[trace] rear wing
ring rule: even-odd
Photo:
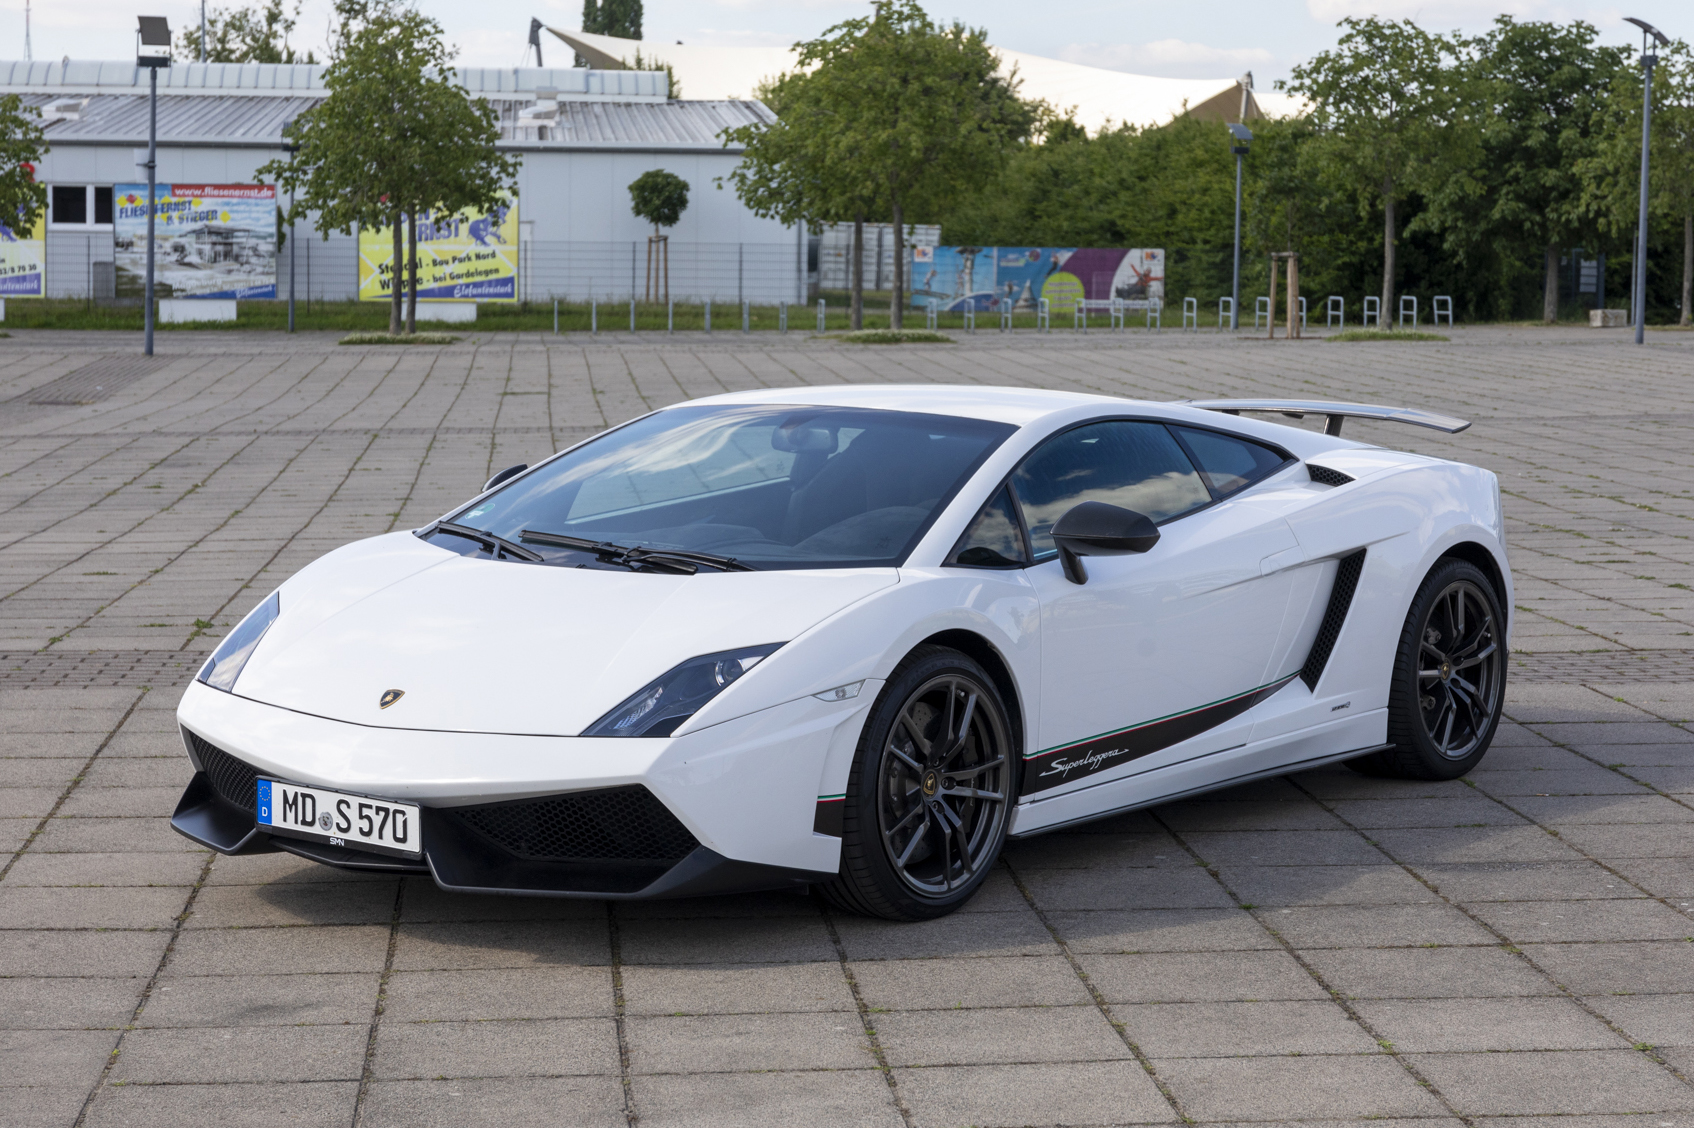
[[[1222,400],[1179,401],[1182,405],[1236,415],[1245,412],[1275,413],[1299,420],[1308,414],[1326,416],[1325,434],[1339,437],[1343,421],[1349,417],[1408,424],[1453,434],[1460,433],[1471,426],[1469,421],[1422,410],[1384,406],[1318,401],[1264,399],[1228,399]]]

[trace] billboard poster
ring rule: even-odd
[[[219,299],[274,299],[276,295],[276,198],[274,185],[173,183],[155,185],[155,294],[162,298]],[[119,184],[114,187],[114,256],[118,297],[140,297],[144,294],[147,245],[146,184]]]
[[[42,209],[33,226],[26,230],[16,230],[0,222],[0,298],[44,297],[45,265],[45,237],[46,209]]]
[[[431,211],[420,214],[417,225],[418,299],[424,301],[516,302],[519,259],[518,201],[510,197],[490,212],[465,211],[449,213]],[[388,228],[361,228],[359,235],[359,296],[362,301],[390,301],[394,274],[392,230]]]
[[[933,299],[942,311],[997,312],[1009,306],[1014,312],[1035,312],[1042,297],[1047,299],[1051,313],[1070,315],[1079,299],[1104,306],[1116,298],[1130,309],[1145,309],[1150,299],[1164,300],[1165,252],[1161,249],[1102,249],[1055,247],[996,247],[942,246],[913,248],[912,305],[923,310]]]

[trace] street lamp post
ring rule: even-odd
[[[149,112],[149,134],[146,167],[147,171],[147,239],[144,304],[144,352],[148,357],[154,354],[155,311],[154,306],[155,270],[157,89],[157,70],[171,66],[171,37],[166,17],[140,16],[138,20],[137,65],[148,69],[150,77]]]
[[[1227,127],[1233,138],[1231,149],[1236,161],[1234,232],[1234,251],[1232,277],[1231,330],[1237,330],[1239,322],[1239,285],[1241,246],[1241,214],[1243,157],[1247,154],[1253,133],[1243,124],[1229,123]]]
[[[1653,69],[1658,59],[1650,50],[1653,44],[1669,46],[1668,38],[1651,25],[1637,18],[1626,18],[1626,22],[1636,25],[1643,31],[1643,53],[1641,59],[1644,75],[1643,127],[1642,139],[1638,231],[1635,268],[1635,344],[1644,344],[1648,210],[1649,167]]]
[[[291,184],[288,237],[289,255],[289,277],[287,331],[294,334],[296,327],[295,311],[296,307],[296,245],[294,211],[295,200],[293,188]],[[281,129],[284,140],[284,150],[292,155],[298,148],[289,136],[296,119],[290,118],[283,122]]]

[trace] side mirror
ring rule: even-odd
[[[507,481],[528,469],[528,464],[517,464],[506,468],[494,475],[485,485],[482,492],[486,492]]]
[[[1082,502],[1065,513],[1052,527],[1051,535],[1058,548],[1066,577],[1075,584],[1087,583],[1087,574],[1079,557],[1090,555],[1120,555],[1147,552],[1161,538],[1157,528],[1146,515],[1106,503]]]

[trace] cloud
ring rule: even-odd
[[[1571,13],[1537,0],[1306,0],[1307,11],[1314,19],[1331,25],[1348,16],[1358,17],[1375,16],[1391,19],[1411,19],[1421,25],[1483,27],[1491,23],[1496,15],[1509,14],[1520,19],[1528,17],[1561,19],[1572,18]]]
[[[1274,63],[1274,55],[1261,48],[1218,48],[1171,38],[1140,44],[1071,44],[1060,50],[1059,57],[1069,62],[1139,74],[1181,78],[1209,78],[1235,75],[1252,68],[1264,68]],[[1343,2],[1347,0],[1309,0],[1310,3]]]

